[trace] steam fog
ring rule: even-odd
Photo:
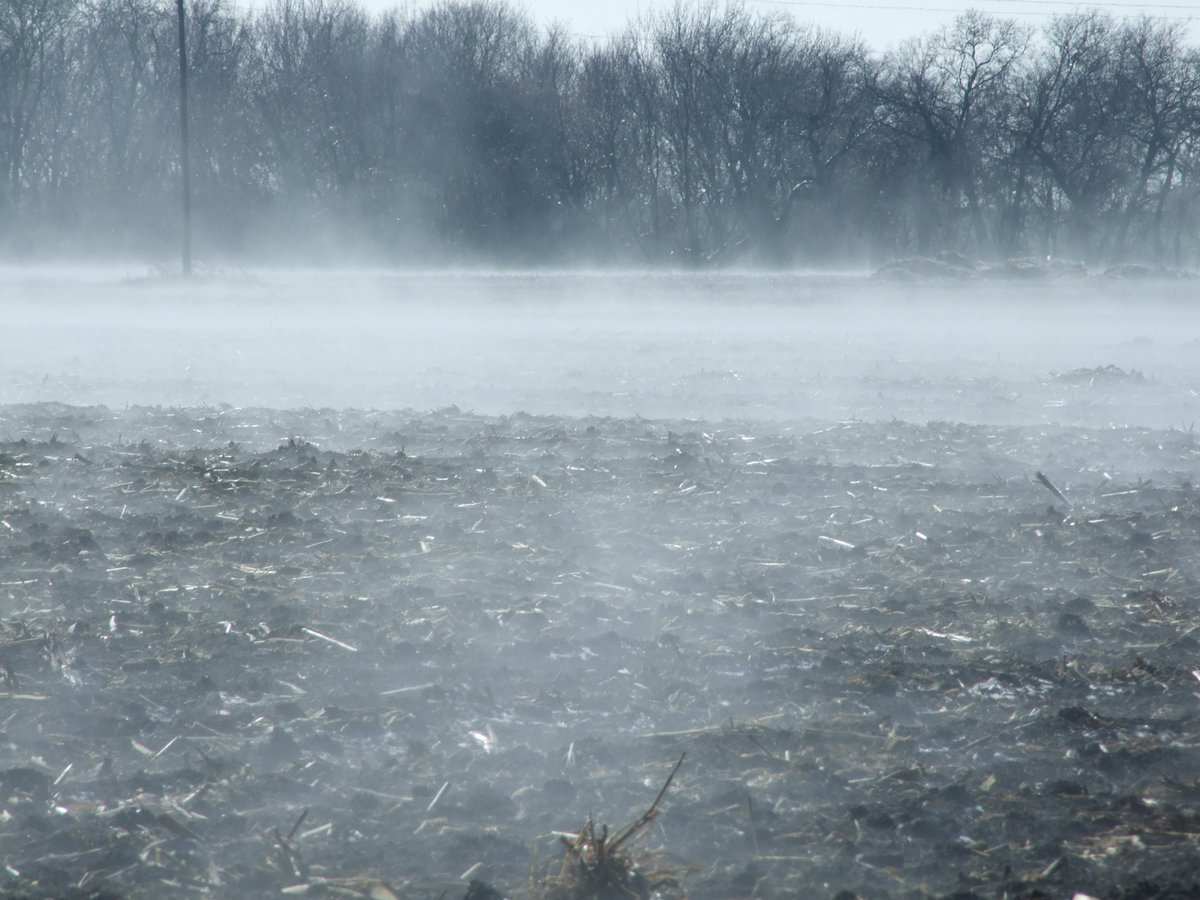
[[[1200,384],[1200,314],[1191,280],[889,283],[860,274],[257,271],[184,280],[134,271],[9,269],[2,274],[4,330],[0,380],[0,701],[12,703],[0,733],[0,883],[27,896],[56,897],[80,885],[131,897],[324,895],[593,900],[561,855],[593,853],[587,816],[614,829],[640,819],[677,759],[685,763],[617,878],[623,897],[933,896],[1027,886],[1102,896],[1129,883],[1194,886],[1196,742],[1196,442],[1192,429]]]
[[[3,277],[8,309],[0,400],[7,403],[51,401],[86,404],[411,409],[448,407],[495,415],[513,413],[721,420],[888,419],[1004,424],[1058,423],[1091,427],[1191,427],[1200,372],[1200,316],[1191,282],[1114,283],[1095,280],[1044,285],[886,285],[861,275],[607,274],[264,272],[187,282],[109,271],[17,271]],[[1097,384],[1061,376],[1105,365],[1144,376],[1144,382]]]
[[[342,0],[282,0],[257,11],[216,1],[38,0],[5,5],[0,31],[0,257],[18,264],[0,276],[0,895],[36,898],[341,896],[467,900],[754,899],[1197,895],[1198,631],[1200,291],[1185,271],[1200,259],[1200,57],[1181,21],[1076,10],[1032,28],[978,11],[886,52],[755,6],[682,3],[596,42],[540,25],[506,2],[449,0],[376,14]],[[184,280],[144,267],[177,254],[186,233],[204,276]]]

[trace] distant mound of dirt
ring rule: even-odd
[[[1050,258],[1042,259],[1024,257],[1008,259],[1001,263],[982,266],[979,271],[982,277],[994,279],[1039,280],[1085,278],[1088,274],[1084,265],[1080,262]]]
[[[1155,267],[1138,264],[1123,264],[1109,268],[1102,273],[1101,277],[1108,279],[1123,280],[1184,280],[1197,278],[1197,273],[1184,270],[1175,269],[1159,266]]]
[[[931,257],[910,257],[887,262],[874,273],[874,278],[899,282],[915,282],[933,280],[960,280],[971,279],[1006,280],[1053,280],[1086,278],[1089,274],[1081,262],[1050,258],[1042,259],[1030,257],[1009,258],[999,263],[989,263],[971,259],[953,251],[943,251]]]
[[[980,264],[952,251],[943,251],[932,257],[909,257],[890,261],[879,268],[874,274],[875,278],[900,282],[921,281],[932,279],[959,280],[977,277]]]
[[[1075,384],[1093,385],[1097,383],[1132,382],[1145,383],[1145,376],[1136,369],[1125,370],[1112,364],[1094,368],[1079,368],[1063,373],[1056,373],[1052,376],[1057,380]]]

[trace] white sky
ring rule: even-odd
[[[742,0],[750,12],[789,14],[800,23],[812,23],[848,36],[859,35],[872,50],[883,51],[907,38],[931,33],[971,7],[998,16],[1016,19],[1036,28],[1053,15],[1097,8],[1118,18],[1147,16],[1184,23],[1189,44],[1200,44],[1200,0],[1176,0],[1164,4],[1135,0],[1104,2],[1059,2],[1052,0],[830,0]],[[601,38],[623,30],[627,23],[641,14],[670,9],[677,0],[509,0],[514,7],[525,10],[538,26],[558,21],[572,34],[587,38]],[[441,0],[350,0],[371,14],[391,9],[418,10],[435,5]],[[264,8],[276,0],[222,0],[225,9],[245,11]],[[713,0],[719,6],[725,0]]]
[[[802,23],[809,22],[849,35],[859,34],[871,49],[883,50],[906,38],[934,31],[970,7],[996,15],[1018,19],[1036,27],[1052,15],[1096,7],[1117,17],[1149,15],[1189,23],[1188,35],[1193,43],[1200,39],[1200,0],[1177,0],[1173,3],[1155,4],[1134,0],[1125,2],[1074,3],[1049,0],[851,0],[847,2],[796,0],[745,0],[748,9],[758,12],[786,12]],[[676,0],[514,0],[514,5],[527,11],[538,25],[558,20],[576,35],[601,37],[622,29],[629,20],[642,12],[671,8]],[[357,0],[364,8],[373,11],[405,5],[401,0]],[[409,0],[410,6],[420,9],[436,0]]]

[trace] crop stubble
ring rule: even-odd
[[[0,787],[0,884],[30,896],[261,896],[271,893],[417,897],[552,894],[529,877],[562,869],[561,832],[576,832],[576,846],[641,817],[682,753],[688,755],[637,850],[682,881],[662,891],[695,898],[857,896],[1163,896],[1197,889],[1200,782],[1197,544],[1196,437],[1186,431],[848,422],[775,425],[428,413],[74,407],[40,404],[0,409]]]

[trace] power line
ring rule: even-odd
[[[1197,12],[1196,4],[1186,4],[1126,2],[1088,2],[1083,9],[1102,8],[1125,9],[1163,9],[1182,10],[1190,12]],[[998,0],[1004,4],[1015,3],[1036,6],[1069,6],[1075,9],[1079,9],[1081,5],[1060,0]]]
[[[830,2],[826,0],[752,0],[752,2],[793,7],[814,7],[840,9],[858,9],[882,11],[957,14],[968,12],[966,7],[937,7],[855,2]],[[1084,9],[1144,10],[1153,9],[1185,11],[1194,14],[1186,16],[1152,16],[1152,18],[1167,18],[1192,19],[1198,11],[1194,4],[1162,4],[1114,2],[1089,2]],[[1074,10],[1081,9],[1079,4],[1054,0],[1000,0],[1006,5],[1017,3],[1026,5],[1068,7]],[[1058,15],[1058,11],[1022,12],[1023,15]]]

